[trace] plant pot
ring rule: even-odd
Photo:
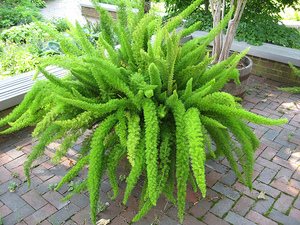
[[[233,79],[232,79],[225,85],[221,91],[226,92],[234,96],[242,98],[244,97],[247,89],[248,82],[252,68],[253,64],[252,60],[248,57],[246,56],[240,61],[242,61],[245,66],[246,67],[241,68],[237,68],[240,74],[239,78],[240,80],[241,85],[239,85],[235,84]]]

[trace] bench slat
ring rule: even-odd
[[[4,80],[0,80],[0,111],[11,107],[17,105],[23,101],[24,97],[37,80],[45,79],[45,77],[41,74],[38,75],[36,81],[33,81],[32,78],[35,73],[35,71],[31,71],[26,73],[13,77]],[[69,71],[58,67],[52,66],[47,66],[46,70],[57,77],[61,78],[65,76],[64,75],[68,73]]]
[[[5,85],[1,85],[0,88],[0,96],[2,95],[6,95],[11,89],[13,91],[23,87],[27,90],[29,89],[27,87],[31,88],[30,87],[36,82],[31,80],[31,77],[27,77],[29,78],[23,78],[21,81],[21,79],[17,82],[14,81]],[[56,76],[60,78],[64,76],[66,74],[65,71],[60,71],[60,73],[56,72],[58,73],[54,74]],[[44,79],[44,76],[40,75],[39,75],[37,79],[38,80]]]

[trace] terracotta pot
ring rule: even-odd
[[[243,98],[246,92],[247,88],[248,82],[252,68],[253,64],[252,60],[249,57],[245,56],[242,60],[246,67],[237,70],[240,72],[239,80],[240,79],[241,86],[235,84],[233,79],[228,82],[229,83],[225,85],[221,91],[229,93],[237,97]]]

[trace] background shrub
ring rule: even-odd
[[[292,48],[296,49],[300,49],[300,31],[295,28],[287,27],[278,20],[266,14],[257,14],[255,20],[250,16],[246,14],[242,17],[237,29],[235,39],[239,41],[244,41],[252,45],[262,45],[263,42]],[[204,9],[199,9],[189,16],[184,24],[185,27],[189,27],[198,21],[201,21],[201,25],[199,26],[199,30],[206,31],[210,31],[213,26],[213,21],[212,17],[210,13],[206,13]],[[167,16],[170,17],[178,13],[174,13]],[[224,33],[226,33],[226,29],[224,29]]]
[[[1,40],[5,42],[7,41],[17,43],[25,44],[28,42],[34,42],[37,40],[44,41],[48,39],[49,35],[41,30],[35,23],[31,23],[29,24],[18,26],[14,26],[8,29],[3,30],[1,34],[0,35]],[[55,29],[55,26],[49,23],[43,23],[43,26],[46,26],[50,28]]]
[[[235,38],[239,41],[245,41],[249,44],[254,45],[262,45],[263,42],[297,49],[300,49],[300,33],[299,29],[287,27],[280,22],[278,22],[282,19],[279,13],[283,10],[285,6],[295,6],[297,1],[293,0],[280,0],[276,1],[266,0],[262,5],[261,1],[255,0],[248,0],[240,22],[237,29]],[[213,21],[211,13],[209,10],[209,5],[207,0],[203,0],[204,4],[188,17],[184,26],[189,27],[198,21],[202,21],[199,30],[206,31],[210,31],[213,25]],[[166,0],[167,9],[169,13],[168,18],[176,15],[183,10],[186,6],[190,4],[190,0]],[[226,29],[224,29],[224,33],[226,33]]]
[[[45,8],[46,7],[46,3],[42,0],[31,0],[32,3],[36,5],[36,7],[41,8]]]
[[[41,19],[42,17],[38,9],[35,4],[34,4],[29,0],[4,0],[6,1],[1,1],[0,6],[0,28],[6,28],[17,25],[26,24],[32,22],[32,16],[33,16],[38,19]]]
[[[56,29],[56,30],[60,32],[64,32],[69,29],[69,27],[65,19],[63,18],[58,17],[54,17],[51,19],[47,21],[52,24]]]
[[[5,43],[1,41],[0,42],[0,79],[2,79],[8,76],[12,76],[33,70],[38,63],[38,57],[37,55],[32,53],[30,48],[33,46],[25,45],[18,45],[15,43]]]

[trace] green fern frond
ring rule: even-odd
[[[72,192],[65,197],[66,198],[61,199],[61,201],[66,201],[70,200],[70,199],[74,194],[78,194],[86,190],[87,188],[87,179],[86,179],[80,184],[75,186]]]
[[[180,98],[180,100],[184,101],[182,102],[186,101],[187,98],[191,97],[191,96],[193,92],[193,78],[190,78],[186,85],[186,87],[184,93]]]
[[[205,129],[209,132],[211,137],[216,145],[217,149],[216,149],[215,153],[217,156],[224,155],[228,161],[232,169],[240,180],[241,182],[245,184],[245,181],[240,171],[239,170],[238,165],[233,153],[232,149],[238,148],[234,142],[232,141],[228,132],[222,132],[220,129],[214,128],[213,129],[206,125]]]
[[[111,151],[108,160],[107,166],[108,174],[107,174],[110,180],[110,183],[113,189],[114,194],[112,197],[113,200],[118,194],[119,189],[118,188],[117,175],[116,173],[117,167],[122,159],[126,156],[126,152],[124,147],[122,146],[116,145]]]
[[[137,114],[127,112],[128,126],[128,132],[127,145],[128,159],[132,167],[134,167],[136,162],[135,155],[136,157],[136,149],[139,143],[141,137],[140,118]]]
[[[227,127],[223,125],[223,124],[216,120],[207,116],[201,115],[200,116],[201,121],[204,125],[209,126],[223,129],[227,129]]]
[[[223,105],[212,103],[208,104],[199,102],[197,104],[197,108],[201,109],[201,111],[210,111],[222,114],[232,115],[233,116],[240,119],[245,119],[249,121],[257,124],[272,125],[274,126],[281,125],[287,122],[287,119],[283,119],[273,120],[269,118],[262,117],[247,111],[248,110],[240,109],[234,109],[230,107]]]
[[[139,63],[141,63],[141,59],[140,52],[141,49],[146,50],[148,41],[147,39],[148,37],[148,30],[147,28],[149,23],[154,19],[154,15],[150,14],[146,14],[145,17],[140,20],[140,21],[136,26],[136,28],[132,35],[132,49],[134,58],[136,62],[139,66],[143,66]]]
[[[143,171],[142,169],[146,159],[145,158],[145,153],[144,155],[145,147],[145,138],[141,139],[139,144],[136,149],[135,159],[136,157],[135,163],[132,167],[129,175],[126,180],[127,184],[125,191],[124,196],[123,204],[126,204],[131,193],[139,178]]]
[[[56,150],[55,154],[56,155],[52,157],[51,162],[58,164],[60,163],[62,158],[65,156],[68,151],[74,144],[78,139],[81,135],[82,137],[82,133],[80,130],[76,130],[78,131],[69,132],[67,137],[64,138],[64,142],[60,145],[59,149]]]
[[[63,112],[63,108],[62,106],[59,106],[55,107],[44,116],[43,118],[36,126],[33,133],[32,132],[32,136],[37,138],[41,134],[47,129],[47,127],[55,121],[57,117],[61,115]]]
[[[104,155],[106,150],[103,144],[103,141],[105,137],[116,123],[117,119],[115,114],[112,114],[106,118],[99,126],[96,130],[92,139],[91,146],[89,161],[90,165],[88,175],[88,187],[90,194],[91,210],[91,214],[92,222],[96,224],[97,201],[98,203],[100,184],[101,186],[101,179],[103,174],[105,170],[104,163]]]
[[[96,6],[95,4],[95,9],[97,10],[100,15],[100,22],[101,30],[103,37],[107,43],[113,47],[117,44],[114,35],[115,31],[117,31],[114,19],[112,17],[108,11],[100,6],[98,3]]]
[[[7,122],[12,122],[19,118],[22,114],[26,112],[33,102],[33,101],[35,98],[35,96],[39,93],[41,86],[42,88],[45,81],[42,80],[35,83],[35,84],[24,98],[24,99],[9,115],[5,117],[0,119],[0,127],[4,126],[5,125],[9,123]]]
[[[139,213],[135,215],[135,216],[132,220],[132,222],[135,222],[139,220],[151,209],[153,205],[150,199],[148,199],[144,204],[142,208],[140,209]]]
[[[187,28],[182,30],[183,31],[180,31],[178,35],[182,38],[187,36],[194,32],[195,31],[199,29],[202,22],[200,21],[195,22],[192,26],[191,26]]]
[[[155,64],[153,63],[152,62],[149,66],[149,70],[150,82],[151,85],[155,85],[157,86],[154,91],[156,97],[158,97],[161,92],[162,85],[160,76],[159,71]]]
[[[127,129],[128,131],[127,126],[125,114],[124,108],[119,108],[117,112],[117,117],[119,122],[118,123],[115,127],[116,134],[117,134],[120,140],[121,145],[125,147],[127,146],[127,136],[128,134]]]
[[[85,54],[89,55],[98,56],[98,57],[102,55],[96,50],[88,39],[81,27],[78,21],[76,21],[76,26],[74,27],[72,23],[67,20],[66,21],[69,27],[72,32],[71,33],[79,44],[85,53]]]
[[[184,118],[186,126],[186,128],[185,132],[188,140],[189,146],[189,152],[191,160],[193,172],[196,179],[197,184],[202,193],[202,194],[205,199],[206,194],[205,171],[205,161],[206,161],[204,141],[203,139],[202,128],[201,130],[202,125],[200,119],[200,112],[195,108],[189,108],[186,113]]]
[[[129,100],[125,98],[121,99],[113,99],[108,102],[104,104],[94,104],[88,103],[84,101],[70,99],[68,98],[64,98],[59,96],[55,96],[61,101],[64,102],[69,105],[73,105],[73,106],[86,110],[95,112],[94,113],[94,115],[96,115],[99,117],[116,110],[120,107],[127,107],[130,105],[130,101]]]
[[[57,190],[61,187],[66,183],[69,182],[74,179],[75,176],[80,172],[83,167],[89,163],[89,155],[86,155],[78,161],[77,162],[74,166],[62,179],[55,189],[56,190]]]
[[[35,160],[44,153],[45,149],[46,146],[53,141],[54,141],[53,138],[58,131],[60,130],[60,126],[59,126],[55,124],[51,124],[45,131],[41,136],[37,145],[33,147],[33,149],[28,158],[24,163],[24,171],[28,181],[28,186],[29,188],[31,184],[30,177],[29,171],[30,173],[30,167]]]
[[[156,193],[158,168],[158,152],[157,148],[158,142],[159,127],[158,125],[157,110],[155,104],[149,99],[145,99],[143,103],[143,107],[145,126],[145,134],[146,156],[147,169],[148,183],[148,187],[149,197],[153,205],[156,205],[155,197]]]
[[[71,74],[88,88],[92,90],[97,90],[98,86],[96,81],[92,74],[92,72],[82,67],[83,68],[73,68],[70,70]]]
[[[204,143],[205,145],[208,153],[207,156],[207,160],[211,159],[212,157],[213,159],[217,158],[213,150],[212,146],[212,142],[207,130],[206,131],[205,126],[202,126],[201,129],[202,129],[202,133],[204,138],[203,137]],[[202,122],[204,121],[202,120],[201,120]]]
[[[178,216],[182,222],[185,208],[186,186],[186,182],[188,178],[189,161],[189,157],[186,143],[185,138],[186,137],[185,132],[185,125],[184,121],[185,109],[184,104],[177,98],[175,93],[169,97],[167,103],[172,110],[174,116],[176,127],[176,168],[177,190],[178,190],[177,194],[178,210],[179,208]]]
[[[38,122],[42,120],[46,113],[45,111],[40,111],[34,115],[30,114],[30,110],[27,110],[26,112],[19,117],[16,121],[12,122],[8,122],[8,123],[11,127],[1,132],[0,133],[1,134],[6,134],[14,132],[26,127],[31,126],[35,126]]]
[[[117,66],[120,66],[120,60],[118,55],[113,46],[112,46],[108,43],[106,41],[103,37],[103,34],[100,34],[99,36],[99,40],[98,40],[101,45],[102,45],[104,49],[106,49],[111,62]]]
[[[241,148],[244,154],[244,157],[240,159],[245,175],[244,173],[245,183],[246,181],[248,187],[252,190],[252,181],[253,177],[252,176],[253,172],[254,158],[254,152],[257,149],[253,149],[253,147],[250,139],[246,134],[241,127],[246,125],[236,122],[237,121],[231,118],[227,118],[228,123],[226,123],[227,126],[237,139],[238,142],[241,143]]]

